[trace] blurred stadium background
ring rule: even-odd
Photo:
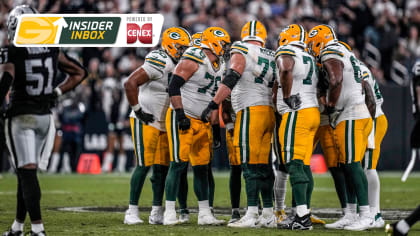
[[[403,170],[410,159],[409,137],[413,122],[409,87],[412,66],[416,59],[420,57],[420,1],[416,0],[275,0],[268,1],[222,0],[76,0],[39,0],[25,1],[1,0],[0,5],[0,47],[7,44],[6,20],[10,9],[24,3],[30,4],[43,13],[161,13],[165,17],[164,29],[173,26],[183,26],[192,33],[201,31],[210,26],[221,26],[229,32],[233,40],[239,40],[241,27],[246,21],[257,19],[263,22],[269,32],[267,47],[276,50],[278,34],[283,27],[291,23],[301,23],[307,30],[320,23],[327,23],[334,27],[340,40],[347,42],[353,49],[358,57],[368,64],[379,83],[385,100],[383,109],[389,120],[389,128],[382,145],[382,151],[378,170]],[[59,101],[56,111],[56,116],[58,132],[54,152],[73,164],[73,172],[81,153],[94,153],[101,157],[106,152],[115,153],[114,168],[118,165],[118,142],[112,145],[118,135],[122,133],[123,151],[129,158],[123,169],[128,172],[133,165],[133,157],[128,118],[129,108],[121,83],[134,70],[142,64],[145,56],[151,48],[62,48],[72,56],[79,59],[88,68],[89,76],[77,90]],[[228,160],[225,148],[215,155],[214,167],[219,170],[228,169]],[[0,146],[1,144],[0,172],[9,170],[4,135],[1,133]],[[58,163],[58,171],[70,172],[68,166]],[[322,153],[319,148],[315,153]],[[4,103],[0,109],[6,108]],[[415,169],[420,170],[420,164]]]

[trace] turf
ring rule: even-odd
[[[147,225],[127,226],[122,224],[124,212],[85,212],[79,213],[58,211],[57,208],[66,207],[88,206],[109,207],[119,209],[125,208],[128,204],[129,182],[130,175],[100,175],[96,176],[76,175],[50,175],[40,174],[40,180],[42,191],[42,201],[43,217],[48,235],[187,235],[231,235],[235,234],[246,235],[293,235],[298,233],[308,235],[385,235],[381,229],[358,233],[340,231],[326,230],[317,225],[313,231],[301,232],[295,232],[273,229],[233,229],[225,227],[197,227],[196,222],[196,214],[192,216],[193,222],[189,224],[169,227]],[[381,175],[381,209],[413,209],[419,204],[420,188],[420,176],[416,173],[405,183],[399,182],[400,174],[386,173]],[[6,174],[0,180],[0,230],[6,230],[14,220],[16,199],[16,179],[14,175]],[[333,188],[333,184],[329,175],[316,175],[312,204],[314,208],[338,208],[339,204]],[[229,208],[228,173],[215,173],[216,185],[215,208]],[[140,201],[140,207],[150,207],[152,200],[152,194],[150,181],[146,181]],[[196,207],[197,203],[192,188],[191,172],[189,175],[190,187],[188,203],[190,207]],[[412,228],[412,235],[420,234],[420,224]],[[241,206],[245,206],[245,190],[243,184],[241,200]],[[148,218],[148,211],[142,211],[141,217],[146,223]],[[290,191],[288,191],[286,203],[290,207]],[[26,231],[30,230],[29,220],[27,217]],[[228,221],[228,216],[217,216]]]

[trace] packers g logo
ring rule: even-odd
[[[213,33],[214,35],[220,37],[224,37],[225,35],[225,33],[223,31],[219,30],[214,30]]]
[[[197,38],[198,39],[194,39],[193,42],[193,44],[199,46],[201,45],[201,40]]]
[[[309,37],[311,38],[317,35],[318,31],[318,30],[315,29],[313,30],[309,33]]]
[[[169,35],[170,38],[176,40],[180,39],[181,37],[181,35],[177,32],[171,32]]]
[[[61,19],[62,21],[62,17],[22,17],[19,29],[17,33],[16,43],[19,44],[54,44],[54,43],[59,25]]]

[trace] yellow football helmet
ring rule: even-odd
[[[196,47],[200,48],[201,46],[201,42],[202,32],[198,32],[192,35],[192,46],[194,47]]]
[[[331,26],[327,25],[318,25],[311,29],[309,33],[308,40],[308,47],[309,51],[313,56],[318,57],[320,53],[327,44],[332,41],[334,42],[338,42],[337,38],[334,31]]]
[[[302,46],[300,47],[306,48],[307,33],[301,25],[297,24],[291,24],[282,30],[282,31],[279,35],[279,42],[278,40],[279,47],[290,44],[291,45]]]
[[[230,37],[226,30],[220,27],[210,27],[208,28],[202,32],[201,42],[201,46],[202,48],[206,48],[212,51],[216,56],[220,57],[224,56],[225,53],[228,53],[230,44],[231,42]]]
[[[246,41],[253,40],[261,42],[264,45],[266,41],[267,37],[267,32],[264,26],[260,21],[256,20],[252,21],[250,21],[246,23],[243,27],[241,31],[241,39],[242,41]]]
[[[180,27],[172,27],[165,30],[162,35],[162,39],[161,46],[167,53],[169,55],[177,62],[182,55],[185,50],[190,46],[191,46],[191,37],[188,31]]]

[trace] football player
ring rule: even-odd
[[[271,158],[270,153],[272,133],[275,125],[275,121],[272,98],[272,89],[275,81],[276,67],[274,59],[274,52],[264,47],[267,36],[266,29],[260,21],[249,21],[242,28],[241,37],[242,41],[237,41],[232,45],[231,52],[230,68],[214,98],[208,105],[201,115],[202,119],[206,119],[216,113],[220,104],[231,94],[231,102],[236,115],[234,138],[235,153],[241,161],[246,186],[247,202],[248,209],[245,215],[238,221],[227,225],[231,227],[275,227],[276,223],[272,202],[274,177],[271,165]],[[258,203],[260,191],[263,201],[263,211],[261,216],[258,215]]]
[[[55,128],[51,110],[57,98],[77,86],[87,75],[86,70],[75,60],[62,53],[58,48],[38,47],[16,47],[11,45],[0,49],[0,64],[5,64],[0,84],[0,101],[3,102],[10,86],[12,86],[9,105],[6,114],[5,131],[7,144],[11,157],[11,164],[15,168],[18,178],[16,217],[9,231],[2,235],[23,235],[23,228],[26,215],[28,212],[31,220],[31,235],[37,236],[46,235],[43,224],[40,207],[41,191],[37,176],[37,168],[46,169],[53,145],[55,134]],[[7,19],[8,39],[10,43],[13,41],[19,16],[23,14],[34,14],[38,13],[35,9],[27,5],[20,5],[11,10]],[[67,79],[57,87],[53,87],[58,69],[68,74]]]
[[[280,33],[279,40],[279,48],[276,53],[276,60],[279,71],[279,84],[281,88],[277,95],[277,109],[282,116],[282,120],[279,131],[279,137],[282,148],[282,154],[284,162],[289,173],[293,194],[296,204],[296,215],[293,222],[287,226],[291,230],[299,229],[312,229],[312,225],[310,215],[310,201],[313,188],[313,180],[312,173],[310,169],[310,160],[313,150],[313,141],[320,122],[320,117],[318,108],[317,93],[318,73],[315,60],[312,56],[305,51],[307,34],[301,25],[293,24],[287,27]]]
[[[213,146],[217,147],[220,143],[220,128],[218,124],[210,125],[200,120],[201,112],[211,100],[216,92],[224,70],[223,55],[228,52],[228,48],[231,42],[229,34],[223,29],[219,27],[209,27],[202,33],[201,48],[191,47],[184,53],[181,60],[175,68],[168,88],[171,104],[166,116],[166,124],[170,146],[171,161],[165,188],[166,192],[166,200],[164,218],[164,225],[178,224],[175,208],[175,199],[178,193],[179,180],[183,169],[191,162],[194,176],[194,191],[198,199],[199,210],[198,225],[218,225],[224,222],[215,218],[211,212],[209,205],[209,191],[208,170],[212,149],[211,134],[213,130]]]
[[[131,74],[124,85],[128,101],[133,110],[130,117],[132,135],[137,164],[131,178],[129,209],[125,213],[124,224],[134,224],[143,223],[138,214],[138,202],[147,173],[152,165],[153,173],[151,178],[153,193],[153,199],[152,210],[149,217],[149,224],[163,224],[163,213],[162,202],[166,177],[169,167],[169,148],[167,132],[165,125],[166,112],[169,106],[169,97],[167,92],[170,76],[177,62],[183,53],[190,45],[191,39],[189,34],[185,29],[178,27],[171,27],[163,32],[162,37],[161,49],[152,51],[146,56],[145,63]]]
[[[374,216],[374,221],[371,226],[373,228],[383,228],[385,223],[381,216],[380,209],[380,181],[376,169],[380,154],[380,147],[387,130],[388,124],[387,119],[382,109],[383,98],[376,81],[371,72],[365,64],[361,63],[362,78],[368,83],[373,90],[373,92],[376,104],[376,109],[375,116],[373,120],[373,127],[368,139],[368,144],[363,161],[362,162],[368,183],[368,197],[371,214]]]
[[[372,118],[375,113],[375,103],[371,89],[368,84],[363,82],[361,75],[360,62],[348,48],[338,42],[335,33],[331,27],[327,25],[318,25],[310,30],[308,42],[308,48],[313,55],[319,59],[328,76],[329,87],[328,87],[326,103],[326,112],[329,117],[329,122],[334,130],[334,138],[336,139],[340,154],[340,158],[339,162],[344,165],[344,171],[346,179],[347,201],[347,209],[345,215],[337,221],[332,224],[327,224],[326,228],[332,228],[350,230],[364,230],[369,228],[372,221],[369,208],[367,180],[360,162],[363,158],[366,147],[369,134],[372,128]],[[359,205],[360,215],[359,217],[356,212],[356,198]],[[368,107],[365,102],[365,95],[367,95]]]

